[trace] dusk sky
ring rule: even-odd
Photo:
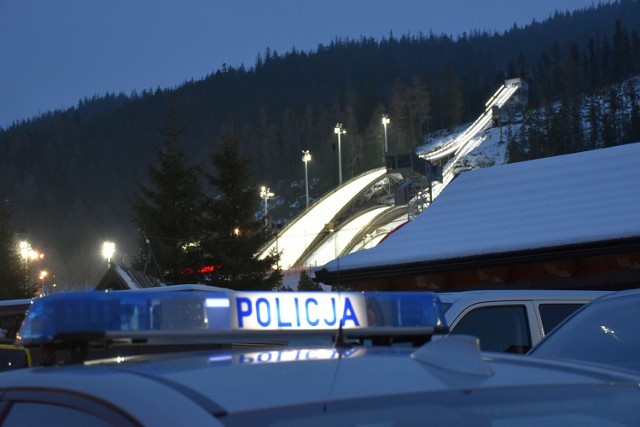
[[[352,39],[364,36],[380,39],[391,32],[395,35],[427,33],[457,35],[475,30],[504,31],[515,25],[521,26],[548,18],[556,11],[572,11],[593,5],[595,0],[383,0],[50,0],[0,0],[0,127],[8,127],[13,121],[32,117],[52,110],[74,106],[82,99],[111,92],[129,94],[135,90],[175,87],[188,80],[199,80],[224,65],[253,67],[258,54],[264,54],[266,47],[283,54],[293,48],[311,52],[320,44],[328,45],[335,37]]]

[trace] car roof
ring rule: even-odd
[[[291,302],[296,310],[306,309],[307,324],[321,305],[320,293],[240,293],[168,293],[126,291],[119,292],[51,296],[34,303],[28,317],[33,321],[21,331],[21,339],[34,346],[50,345],[49,350],[77,348],[81,340],[87,347],[98,343],[111,352],[109,359],[66,359],[58,365],[5,371],[0,377],[0,392],[33,391],[91,396],[142,418],[144,424],[151,425],[186,422],[180,414],[194,414],[187,423],[219,414],[244,417],[264,411],[276,411],[282,408],[311,408],[311,413],[320,413],[323,404],[393,397],[400,399],[410,395],[480,390],[504,393],[504,389],[531,390],[538,386],[547,388],[601,386],[625,388],[635,396],[640,376],[601,367],[499,354],[481,353],[478,338],[455,334],[414,347],[403,341],[398,345],[374,346],[377,335],[369,343],[339,339],[349,334],[349,328],[337,327],[335,340],[320,344],[302,339],[277,346],[248,341],[237,343],[223,341],[212,348],[184,346],[180,351],[126,356],[119,353],[120,345],[144,346],[143,337],[153,345],[156,331],[164,338],[190,344],[190,339],[200,337],[202,324],[218,328],[224,312],[233,333],[239,333],[243,324],[229,321],[238,315],[249,325],[250,297],[264,309],[271,298],[274,302],[274,315],[280,323],[287,324],[284,309]],[[371,327],[371,321],[390,310],[394,335],[408,329],[422,331],[425,324],[441,325],[440,300],[431,294],[423,300],[407,299],[410,294],[342,294],[345,319],[366,308],[367,327],[350,329],[355,333],[380,330],[380,326]],[[104,330],[96,319],[103,314],[108,321]],[[326,300],[335,308],[337,294]],[[75,328],[80,321],[80,329],[64,329],[70,325]],[[228,336],[215,329],[223,340]],[[132,341],[120,342],[126,335]],[[196,300],[207,304],[194,306]],[[265,323],[266,317],[256,316]]]
[[[389,347],[337,349],[331,347],[309,348],[251,348],[216,350],[132,357],[126,360],[93,362],[86,365],[75,365],[55,368],[49,375],[41,376],[43,368],[35,368],[5,372],[0,378],[0,389],[11,385],[25,387],[51,387],[90,393],[109,399],[116,388],[134,390],[141,377],[163,384],[173,384],[179,389],[205,396],[214,404],[229,414],[283,406],[302,405],[317,402],[398,394],[447,391],[455,389],[496,388],[513,386],[578,385],[615,382],[628,384],[637,383],[638,377],[598,368],[582,367],[576,364],[530,359],[523,361],[523,357],[484,353],[482,364],[487,369],[485,374],[464,372],[465,367],[455,368],[455,358],[439,364],[436,355],[442,348],[441,343],[460,338],[465,340],[470,337],[456,337],[432,342],[418,349]],[[433,346],[433,350],[421,358],[420,351],[428,351]],[[268,392],[276,385],[279,392]]]
[[[0,300],[0,307],[15,307],[13,306],[28,307],[31,303],[32,299],[12,299],[8,300]]]
[[[621,298],[627,298],[640,297],[640,288],[634,288],[636,289],[631,289],[615,291],[616,292],[610,292],[606,295],[601,298],[603,300]]]
[[[469,303],[486,301],[523,300],[578,300],[585,301],[595,299],[611,293],[611,291],[577,290],[573,290],[533,289],[529,290],[521,289],[493,289],[489,290],[474,290],[454,292],[436,292],[443,303],[453,303],[459,301],[463,301]]]

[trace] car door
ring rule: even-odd
[[[483,351],[491,351],[524,354],[532,347],[533,343],[540,340],[539,321],[533,312],[535,308],[531,301],[494,301],[473,304],[463,310],[450,324],[450,334],[460,334],[476,336],[480,339],[480,344]]]

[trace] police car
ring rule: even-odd
[[[121,426],[232,425],[528,425],[635,425],[640,417],[640,376],[572,363],[547,361],[497,353],[481,353],[476,337],[454,336],[431,342],[429,336],[448,332],[439,296],[429,293],[311,293],[130,291],[120,292],[51,295],[34,301],[19,333],[18,344],[41,348],[48,356],[44,366],[0,373],[0,423],[4,425],[116,425]],[[92,350],[102,351],[107,358],[93,359]]]
[[[555,330],[528,353],[533,357],[562,359],[599,364],[640,373],[640,289],[613,292],[593,301],[568,318]]]
[[[565,290],[478,290],[438,293],[445,311],[445,319],[450,328],[450,333],[477,336],[484,351],[491,351],[524,354],[557,325],[576,310],[596,298],[606,295],[609,291]]]

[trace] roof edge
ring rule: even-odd
[[[330,271],[325,268],[315,271],[315,280],[330,286],[369,279],[373,276],[377,278],[384,278],[415,275],[457,270],[464,270],[531,263],[562,259],[588,257],[635,251],[640,251],[640,236],[606,240],[600,241],[524,250],[495,253],[430,261],[423,261],[399,264]]]

